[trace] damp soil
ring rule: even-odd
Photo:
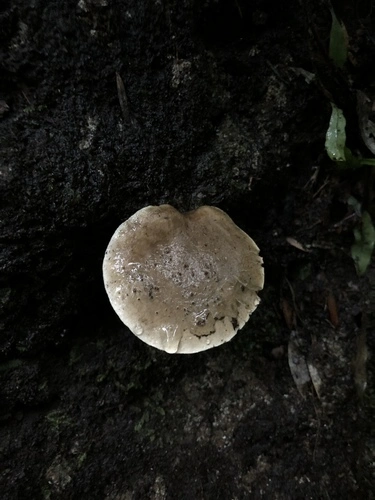
[[[327,158],[324,145],[333,100],[346,114],[348,143],[356,155],[371,156],[361,138],[355,101],[358,89],[371,100],[375,97],[373,10],[370,2],[342,2],[333,6],[348,31],[349,58],[343,69],[337,70],[328,56],[331,13],[325,1],[165,0],[86,0],[61,2],[5,0],[0,9],[1,272],[0,279],[0,492],[3,500],[24,499],[219,499],[374,498],[374,328],[375,268],[371,264],[363,277],[357,276],[350,249],[361,218],[348,201],[354,198],[374,217],[372,168],[342,171]],[[145,345],[120,322],[107,300],[100,271],[108,241],[118,225],[141,207],[164,203],[186,212],[206,203],[223,209],[259,244],[264,261],[266,280],[261,303],[247,325],[229,344],[196,355],[169,355]]]

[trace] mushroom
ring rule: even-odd
[[[184,214],[169,205],[144,207],[118,227],[110,241],[104,257],[103,268],[104,283],[110,302],[120,318],[131,331],[147,344],[170,353],[193,353],[209,349],[229,341],[245,324],[261,300],[256,293],[264,287],[264,271],[258,247],[252,239],[236,225],[226,213],[216,207],[204,206]]]

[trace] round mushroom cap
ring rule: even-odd
[[[204,206],[183,215],[170,205],[144,207],[119,226],[111,239],[105,254],[103,265],[104,283],[110,302],[120,318],[131,331],[147,344],[170,353],[193,353],[209,349],[229,341],[245,324],[261,300],[256,293],[264,287],[264,270],[258,248],[254,241],[236,225],[226,213],[216,207]]]

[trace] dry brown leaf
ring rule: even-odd
[[[367,368],[368,352],[366,335],[366,331],[364,328],[363,331],[358,335],[357,340],[357,349],[356,356],[353,362],[354,376],[355,384],[357,388],[358,397],[362,397],[367,387]]]
[[[281,307],[283,314],[287,327],[291,330],[295,328],[296,324],[296,314],[294,310],[290,304],[287,299],[283,298],[281,300]]]
[[[294,238],[292,237],[287,237],[286,240],[290,245],[304,252],[310,252],[310,250],[306,249],[303,245]]]
[[[307,364],[308,369],[310,376],[312,382],[316,393],[320,400],[321,394],[322,380],[315,365],[310,361],[308,361]]]
[[[336,299],[332,293],[330,291],[327,297],[327,307],[329,314],[329,318],[332,325],[336,328],[338,327],[339,323],[339,317]]]

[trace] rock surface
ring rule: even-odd
[[[351,148],[368,156],[357,126],[354,87],[371,94],[374,47],[370,29],[372,12],[359,12],[350,6],[338,7],[349,34],[351,60],[342,72],[334,70],[327,54],[331,18],[326,2],[257,2],[231,1],[86,0],[62,2],[6,0],[0,10],[0,135],[2,159],[0,170],[1,271],[0,364],[1,427],[0,431],[1,499],[59,498],[121,499],[370,498],[374,478],[371,410],[374,406],[373,363],[367,359],[373,350],[375,275],[373,267],[359,280],[350,256],[353,228],[359,221],[346,204],[349,194],[366,202],[371,213],[369,171],[338,172],[327,158],[323,146],[333,100],[344,109]],[[165,202],[185,212],[204,204],[222,207],[261,247],[267,278],[261,304],[244,330],[225,346],[192,356],[169,356],[139,342],[115,316],[107,300],[100,272],[104,251],[116,227],[139,208]]]

